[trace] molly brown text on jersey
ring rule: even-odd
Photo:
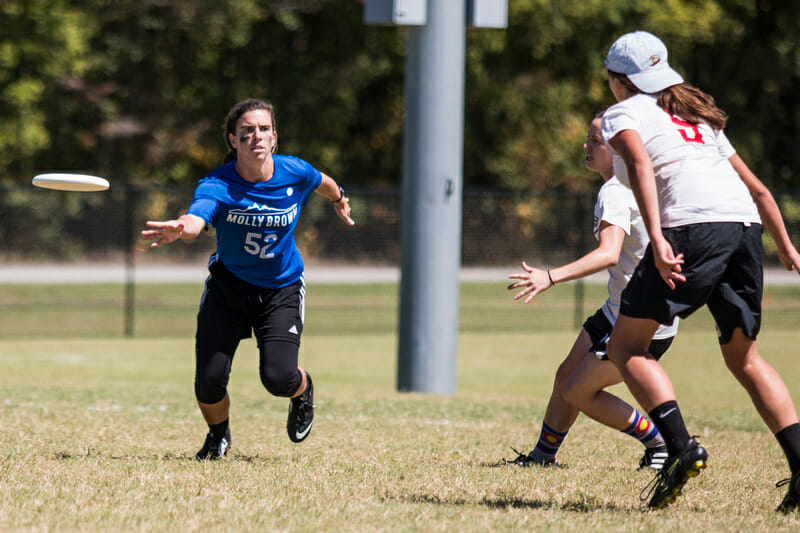
[[[278,213],[266,214],[262,214],[238,210],[229,211],[226,220],[226,222],[235,224],[261,228],[262,227],[288,226],[292,224],[296,218],[297,214],[297,206],[296,204],[289,208]]]

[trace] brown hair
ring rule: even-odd
[[[694,125],[704,122],[716,130],[723,130],[728,118],[727,114],[717,106],[712,96],[686,83],[682,83],[666,88],[658,94],[658,105],[670,113]]]
[[[642,92],[633,83],[625,74],[618,73],[610,70],[608,70],[608,75],[610,79],[615,79],[619,80],[623,87],[627,90],[633,94],[637,94]]]
[[[250,111],[261,109],[268,111],[272,120],[273,130],[277,133],[277,126],[275,116],[274,108],[272,104],[263,100],[255,99],[248,99],[239,102],[232,107],[228,113],[224,127],[224,132],[225,142],[228,147],[228,151],[223,160],[223,164],[228,163],[236,158],[236,151],[231,145],[229,138],[229,134],[235,135],[237,124],[242,115]],[[277,148],[277,145],[273,147],[273,154]]]
[[[716,105],[713,97],[697,88],[685,83],[681,83],[669,87],[655,94],[659,107],[676,116],[694,125],[703,122],[717,130],[724,129],[728,118],[727,114]],[[626,75],[608,70],[609,78],[618,79],[627,90],[634,94],[643,92],[636,87]]]

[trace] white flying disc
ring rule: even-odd
[[[66,191],[98,191],[107,190],[110,185],[106,179],[92,175],[65,173],[49,173],[37,175],[32,179],[32,185],[42,188]]]

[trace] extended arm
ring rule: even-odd
[[[664,282],[671,288],[675,289],[675,281],[685,281],[685,276],[681,274],[682,254],[675,255],[671,245],[663,236],[660,225],[660,216],[658,198],[652,162],[637,132],[633,130],[623,130],[613,137],[609,142],[626,164],[631,188],[634,194],[650,239],[654,254],[655,264]]]
[[[508,279],[516,279],[520,280],[508,286],[509,290],[525,287],[513,297],[517,300],[525,296],[524,304],[535,300],[536,295],[546,290],[556,283],[569,281],[582,278],[617,264],[619,259],[626,232],[621,228],[604,221],[600,224],[599,236],[599,244],[597,248],[578,259],[565,265],[547,270],[542,270],[531,267],[523,261],[522,266],[526,273],[510,274]]]
[[[800,274],[800,255],[791,242],[778,206],[773,196],[768,189],[755,175],[738,155],[734,154],[729,160],[741,179],[747,187],[757,207],[764,226],[778,247],[780,260],[788,270],[796,270]]]
[[[315,191],[318,194],[326,198],[333,203],[337,216],[347,224],[351,226],[355,224],[350,216],[351,210],[349,203],[349,199],[344,194],[342,190],[333,178],[321,172],[322,177],[322,181]]]
[[[178,239],[189,240],[196,238],[202,232],[206,225],[204,220],[194,215],[188,214],[184,214],[177,219],[166,221],[147,221],[146,225],[151,229],[144,230],[140,233],[144,239],[149,240],[157,239],[150,246],[155,247],[173,242]]]

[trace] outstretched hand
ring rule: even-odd
[[[509,274],[509,279],[516,279],[520,280],[508,286],[507,290],[514,290],[524,286],[524,288],[514,296],[514,300],[518,300],[523,297],[527,296],[524,301],[525,305],[535,300],[535,296],[551,287],[552,283],[548,275],[547,271],[534,268],[527,265],[525,261],[520,264],[526,273]]]
[[[169,221],[147,221],[146,225],[152,229],[144,230],[140,233],[145,240],[150,240],[157,239],[149,245],[155,247],[173,242],[178,239],[183,235],[184,227],[184,223],[178,220],[171,220]]]
[[[351,212],[351,208],[349,204],[349,200],[346,196],[342,196],[341,200],[334,203],[334,208],[336,213],[339,218],[343,220],[347,225],[352,226],[356,223],[354,221],[350,216]]]

